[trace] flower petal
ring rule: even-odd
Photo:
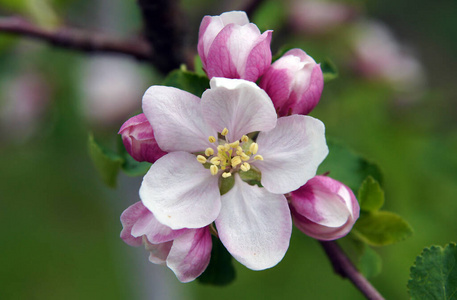
[[[262,188],[255,186],[251,186],[241,180],[240,176],[235,174],[235,185],[231,190],[222,196],[222,204],[221,213],[215,221],[220,239],[229,252],[241,263],[247,267],[254,270],[260,270],[272,267],[278,263],[284,256],[288,248],[292,229],[292,222],[286,198],[282,195],[273,194]]]
[[[212,244],[211,235],[208,227],[203,228],[187,230],[187,232],[174,240],[173,245],[167,259],[167,265],[176,275],[181,282],[190,282],[202,274],[205,270],[209,263],[211,254]]]
[[[202,96],[202,109],[204,117],[209,124],[220,133],[226,127],[228,130],[228,139],[232,142],[239,139],[245,134],[256,131],[265,131],[273,129],[276,124],[276,113],[272,103],[266,92],[261,89],[254,83],[248,81],[236,79],[217,78],[213,78],[210,82],[211,89],[205,91]]]
[[[201,228],[213,222],[219,213],[221,204],[218,183],[218,176],[211,175],[210,171],[197,161],[195,155],[184,152],[172,152],[162,157],[153,164],[143,180],[140,190],[140,197],[143,203],[154,215],[159,222],[174,229],[189,228]]]
[[[144,236],[143,239],[145,245],[145,249],[150,252],[149,261],[152,263],[161,265],[165,265],[166,263],[167,255],[168,257],[170,251],[173,244],[173,241],[157,244],[150,244]]]
[[[158,86],[153,86],[148,89],[143,97],[143,111],[152,126],[157,143],[162,150],[168,152],[178,151],[195,152],[203,151],[211,145],[208,140],[208,136],[216,136],[217,133],[207,124],[203,118],[200,106],[200,99],[192,94],[172,87]]]
[[[141,202],[138,202],[128,207],[122,214],[120,218],[123,228],[121,232],[120,237],[129,245],[138,247],[142,245],[142,236],[134,236],[131,234],[132,228],[138,220],[140,218],[150,212],[143,206]]]
[[[322,122],[309,116],[295,115],[279,118],[276,126],[273,130],[266,132],[260,132],[256,141],[259,147],[258,154],[263,155],[263,161],[256,161],[251,163],[261,171],[261,183],[269,192],[280,194],[284,194],[297,189],[304,184],[310,179],[315,176],[318,166],[328,154],[328,148],[326,144],[324,132],[325,128]]]
[[[268,30],[261,35],[257,40],[255,45],[250,52],[246,60],[245,64],[244,71],[241,75],[241,78],[250,81],[256,82],[259,77],[263,75],[270,65],[272,56],[270,47],[272,35],[272,31]]]

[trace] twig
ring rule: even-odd
[[[142,39],[132,40],[123,40],[115,38],[71,28],[61,28],[57,30],[48,30],[40,28],[19,17],[0,17],[0,32],[9,33],[45,41],[55,46],[87,52],[101,52],[123,54],[132,56],[140,60],[152,60],[152,50],[148,43]]]
[[[374,300],[381,300],[385,299],[382,296],[371,284],[355,267],[349,259],[335,241],[320,241],[320,242],[331,262],[333,267],[334,271],[343,277],[347,278],[364,294],[367,299]]]

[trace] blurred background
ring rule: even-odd
[[[149,64],[121,55],[94,55],[53,47],[45,43],[0,33],[0,237],[0,299],[212,299],[258,299],[364,299],[349,281],[336,276],[318,242],[294,230],[289,250],[282,262],[270,270],[254,272],[235,262],[238,278],[228,287],[213,287],[194,282],[182,285],[168,268],[149,263],[145,249],[129,247],[118,237],[122,227],[119,218],[123,210],[139,200],[138,193],[141,177],[132,178],[120,173],[117,189],[110,189],[103,184],[88,155],[87,146],[88,132],[92,132],[101,143],[114,149],[117,142],[117,131],[128,117],[140,111],[142,94],[151,85],[160,83],[164,77]],[[285,46],[302,48],[319,62],[329,58],[339,69],[339,77],[325,85],[320,103],[311,114],[326,123],[327,135],[342,141],[354,150],[380,165],[384,175],[385,209],[398,213],[410,223],[415,232],[414,236],[397,244],[375,249],[383,260],[382,273],[369,279],[387,299],[408,299],[406,286],[410,267],[423,248],[432,244],[443,245],[456,240],[457,224],[454,216],[457,209],[457,58],[457,2],[452,0],[426,1],[387,0],[371,1],[266,0],[262,2],[250,19],[262,30],[273,29],[272,53]],[[141,14],[134,0],[0,0],[0,16],[18,15],[43,28],[53,29],[65,25],[127,38],[140,32],[142,25]],[[242,9],[247,1],[182,0],[181,5],[188,32],[185,42],[195,52],[199,23],[204,15],[216,15],[229,10]]]

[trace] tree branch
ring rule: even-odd
[[[385,300],[382,296],[371,284],[355,267],[339,246],[335,241],[320,241],[320,242],[331,262],[335,272],[345,278],[347,278],[364,294],[367,299],[374,300]]]
[[[70,28],[63,28],[56,30],[48,30],[40,28],[19,17],[0,17],[0,32],[13,34],[21,36],[25,36],[39,40],[45,41],[55,46],[86,52],[101,52],[117,54],[122,54],[132,56],[140,60],[144,60],[149,61],[153,59],[152,50],[146,41],[139,38],[135,40],[124,40]]]

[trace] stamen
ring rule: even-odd
[[[234,142],[229,144],[231,148],[235,148],[239,147],[240,142],[238,140]]]
[[[220,165],[221,161],[219,157],[213,157],[210,161],[211,163],[217,166],[218,165]]]
[[[209,140],[210,143],[212,143],[216,142],[216,138],[213,136],[209,136],[208,140]]]
[[[197,161],[203,164],[207,162],[207,160],[204,156],[200,155],[197,156]]]
[[[231,173],[229,172],[224,172],[222,175],[223,178],[227,178],[231,176]]]
[[[226,144],[228,143],[224,144],[224,147],[225,151],[229,151],[231,147],[230,144]]]
[[[208,156],[210,156],[214,154],[214,152],[213,148],[207,148],[205,151],[205,155]]]
[[[249,160],[250,158],[250,156],[249,156],[244,153],[243,153],[240,155],[242,160],[245,161]]]
[[[258,145],[257,143],[253,143],[251,144],[249,149],[252,154],[256,154],[258,150]]]
[[[231,159],[231,163],[232,167],[235,167],[241,163],[241,159],[240,156],[236,156]]]
[[[256,160],[264,161],[262,160],[264,160],[262,155],[257,155],[253,158]]]
[[[219,145],[217,146],[218,154],[218,155],[223,152],[225,152],[225,148],[224,145]]]
[[[241,139],[242,142],[248,142],[249,140],[249,138],[245,135],[243,135]]]
[[[240,166],[240,169],[245,172],[250,170],[250,164],[246,162],[244,163]]]
[[[215,165],[211,165],[210,167],[210,171],[212,175],[216,175],[218,172],[218,167]]]
[[[221,133],[222,136],[226,136],[228,133],[228,129],[226,128],[225,127]]]

